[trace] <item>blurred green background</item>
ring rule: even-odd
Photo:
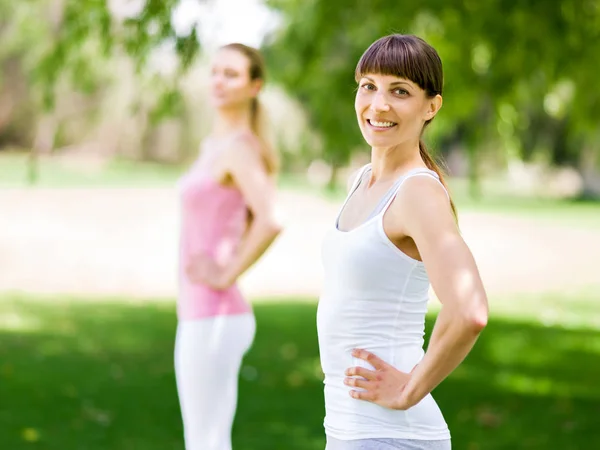
[[[320,239],[333,220],[343,198],[347,174],[370,156],[354,119],[354,67],[363,50],[376,38],[394,32],[419,34],[437,48],[445,65],[444,106],[425,136],[430,148],[446,165],[464,236],[477,260],[490,297],[492,318],[471,356],[433,393],[451,427],[454,449],[600,449],[600,430],[595,422],[600,409],[600,324],[598,255],[600,251],[600,83],[596,69],[600,46],[600,0],[458,1],[405,2],[320,0],[35,0],[23,3],[0,0],[0,433],[0,450],[183,449],[182,430],[173,372],[178,214],[177,181],[197,154],[198,144],[210,127],[212,115],[206,104],[209,56],[221,44],[237,40],[264,50],[270,73],[262,99],[271,119],[273,140],[283,157],[278,206],[287,228],[272,248],[240,281],[257,314],[258,334],[241,370],[239,406],[234,431],[234,449],[324,449],[322,381],[316,340],[315,309],[321,283]],[[439,306],[433,293],[427,328],[432,327]]]

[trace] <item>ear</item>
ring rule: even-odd
[[[252,81],[251,82],[251,89],[253,96],[258,96],[259,93],[262,88],[264,83],[262,79],[257,79]]]
[[[439,94],[428,100],[427,108],[425,114],[425,120],[428,121],[433,119],[439,110],[442,106],[443,101],[442,96]]]

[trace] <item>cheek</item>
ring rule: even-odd
[[[418,123],[422,121],[423,113],[423,106],[418,102],[412,100],[412,99],[408,99],[398,103],[395,108],[397,113],[402,117],[406,123]]]
[[[355,111],[357,115],[358,118],[360,119],[366,108],[368,108],[369,104],[368,100],[363,96],[359,94],[355,97],[354,107],[355,105]]]
[[[239,81],[235,79],[226,78],[224,77],[221,82],[221,84],[222,88],[228,92],[236,90],[237,86],[239,83]]]
[[[237,79],[232,82],[230,86],[231,92],[235,95],[241,97],[248,97],[252,96],[252,88],[245,80],[241,80]]]

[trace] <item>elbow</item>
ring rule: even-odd
[[[267,227],[267,232],[273,237],[271,238],[276,238],[283,231],[283,227],[282,224],[274,220],[269,223]]]
[[[273,218],[265,218],[257,220],[257,225],[261,227],[262,233],[270,239],[274,239],[283,231],[283,227],[281,223]]]
[[[488,313],[487,302],[484,303],[470,306],[465,305],[461,307],[454,309],[452,313],[455,326],[461,328],[465,334],[477,336],[487,325],[488,319]]]
[[[488,318],[487,312],[486,314],[481,314],[471,317],[470,322],[470,326],[473,331],[477,334],[481,333],[486,326],[487,326]]]
[[[469,330],[470,330],[476,335],[482,332],[483,329],[487,326],[488,320],[488,313],[487,306],[480,306],[482,307],[475,308],[467,313],[464,318],[466,324]]]

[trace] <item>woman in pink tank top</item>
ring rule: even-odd
[[[212,134],[203,141],[199,158],[179,182],[181,219],[179,263],[178,329],[175,350],[175,369],[187,450],[229,450],[231,446],[231,430],[236,408],[238,375],[243,356],[250,347],[254,338],[255,324],[252,308],[239,291],[236,280],[266,251],[281,230],[274,217],[275,176],[278,164],[276,154],[262,137],[261,111],[257,97],[264,80],[264,65],[259,51],[241,44],[230,44],[220,48],[212,64],[210,95],[216,118]]]

